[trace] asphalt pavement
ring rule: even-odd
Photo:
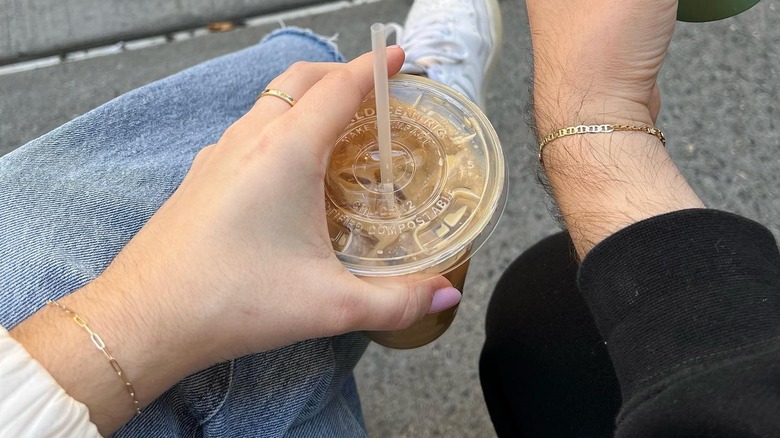
[[[0,0],[0,35],[0,65],[26,59],[59,53],[77,48],[87,48],[122,40],[163,34],[196,27],[223,20],[240,20],[245,17],[267,14],[335,0],[221,0],[217,2],[210,0],[159,1],[155,0]]]

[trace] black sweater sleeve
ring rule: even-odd
[[[604,337],[621,386],[623,405],[617,420],[616,437],[670,437],[687,436],[738,437],[780,437],[780,254],[772,234],[760,224],[732,214],[713,210],[696,209],[676,212],[649,219],[624,229],[597,245],[584,260],[579,271],[579,286]]]

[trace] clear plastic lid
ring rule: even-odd
[[[499,140],[492,126],[476,105],[460,94],[436,82],[416,76],[398,75],[390,79],[393,180],[392,188],[383,189],[381,185],[375,107],[372,94],[366,99],[335,145],[326,177],[325,192],[328,225],[333,247],[342,263],[351,271],[359,275],[372,276],[400,275],[424,271],[449,272],[467,260],[481,245],[495,226],[504,206],[505,164]]]

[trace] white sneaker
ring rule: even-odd
[[[484,109],[486,89],[486,84],[498,59],[498,54],[502,37],[502,25],[499,7],[497,0],[417,0],[413,4],[403,27],[395,23],[388,24],[397,34],[397,43],[406,51],[406,60],[401,70],[402,73],[425,75],[431,79],[449,86],[461,92]]]

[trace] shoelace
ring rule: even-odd
[[[396,23],[388,23],[387,27],[391,28],[396,34],[396,42],[403,47],[406,53],[405,65],[413,65],[426,72],[429,67],[436,65],[450,65],[459,63],[468,58],[468,52],[465,43],[457,38],[457,32],[452,31],[453,22],[443,22],[439,16],[419,20],[411,31]]]

